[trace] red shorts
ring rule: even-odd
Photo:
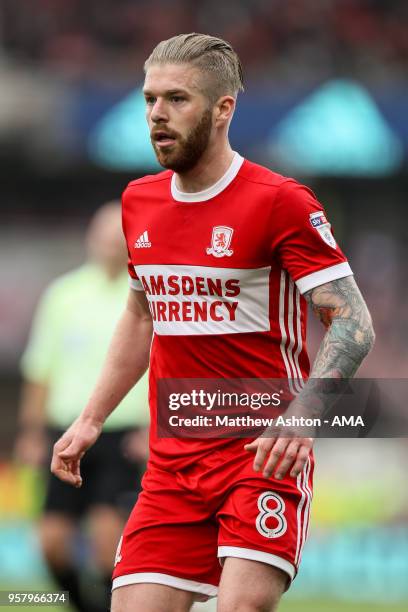
[[[286,477],[280,481],[273,478],[266,479],[252,470],[253,455],[243,450],[237,457],[235,446],[234,452],[222,450],[213,452],[188,468],[172,472],[152,467],[146,472],[142,483],[143,489],[125,527],[117,552],[113,577],[113,588],[136,583],[158,583],[194,592],[203,599],[216,595],[220,577],[222,558],[235,557],[263,562],[282,569],[291,581],[296,574],[307,535],[312,494],[313,455],[311,454],[303,471],[297,478]]]

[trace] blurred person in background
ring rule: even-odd
[[[86,239],[88,258],[82,266],[55,280],[47,289],[41,299],[34,320],[29,341],[22,359],[23,385],[18,434],[15,451],[17,460],[36,466],[44,464],[52,446],[77,416],[86,400],[98,374],[128,289],[126,266],[126,250],[121,227],[120,203],[110,202],[101,207],[91,220]],[[99,441],[83,461],[86,483],[81,489],[74,489],[50,474],[48,479],[44,509],[39,525],[40,545],[50,573],[60,589],[69,591],[72,604],[81,612],[97,612],[108,609],[111,574],[117,543],[128,513],[138,494],[140,480],[147,454],[146,426],[148,422],[147,390],[146,374],[121,403],[120,407],[107,421]],[[89,573],[80,570],[75,547],[78,522],[86,517],[90,542]]]

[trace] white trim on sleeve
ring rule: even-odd
[[[287,573],[292,581],[296,572],[294,565],[285,559],[276,555],[257,550],[231,546],[220,546],[218,549],[218,558],[232,557],[257,561],[276,567]]]
[[[299,290],[302,294],[322,284],[348,276],[354,275],[348,262],[343,262],[315,272],[314,272],[295,281]]]
[[[146,583],[161,584],[179,589],[197,593],[206,597],[215,597],[218,592],[218,588],[215,586],[210,584],[197,582],[191,580],[185,579],[162,573],[142,572],[138,572],[117,577],[113,579],[112,586],[112,590],[119,587],[134,584]]]
[[[134,290],[141,291],[145,290],[143,288],[143,286],[140,280],[132,278],[133,277],[129,276],[129,286]]]

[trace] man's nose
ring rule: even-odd
[[[165,102],[163,100],[157,99],[151,111],[151,115],[150,116],[152,121],[156,123],[168,121],[168,115]]]

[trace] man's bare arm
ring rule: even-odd
[[[311,372],[310,378],[349,378],[353,377],[364,358],[372,348],[375,336],[370,315],[353,276],[349,276],[319,286],[307,292],[304,296],[316,314],[328,330],[321,344]]]
[[[81,414],[54,446],[51,471],[62,480],[77,487],[81,486],[82,480],[80,473],[80,461],[87,449],[95,443],[101,432],[104,421],[145,372],[148,366],[152,332],[152,320],[144,292],[131,290],[129,296],[126,309],[118,323],[113,336],[102,371],[89,401]]]
[[[325,393],[327,387],[322,379],[347,379],[353,377],[364,358],[372,348],[375,337],[370,314],[353,277],[351,276],[326,283],[311,290],[305,294],[305,298],[327,329],[314,363],[310,377],[302,390],[291,403],[288,412],[298,416],[319,417],[331,406],[335,399],[331,389]],[[277,432],[274,437],[261,437],[245,447],[248,451],[255,452],[254,469],[258,472],[264,464],[263,473],[265,477],[271,476],[277,466],[275,474],[276,478],[282,478],[290,467],[293,478],[303,469],[313,443],[313,439],[297,437],[295,431],[290,439],[290,432],[287,427],[284,431]]]
[[[305,297],[315,313],[325,326],[327,330],[319,349],[311,371],[309,380],[293,402],[293,408],[301,414],[313,417],[321,417],[324,412],[329,409],[336,399],[333,385],[327,385],[323,379],[339,380],[352,378],[365,357],[371,349],[374,343],[375,336],[370,314],[353,276],[349,276],[319,286],[306,293]]]

